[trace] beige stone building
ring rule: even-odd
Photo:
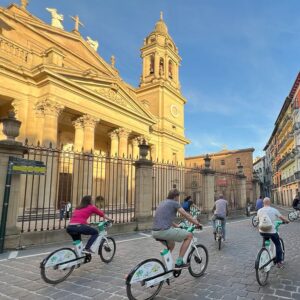
[[[184,107],[186,100],[181,93],[179,75],[180,57],[176,46],[170,35],[161,15],[152,32],[145,38],[141,51],[142,60],[140,85],[136,88],[122,80],[115,65],[115,59],[113,55],[109,64],[97,52],[98,43],[90,38],[86,40],[79,32],[79,19],[74,17],[75,25],[72,33],[63,29],[62,16],[54,9],[47,9],[52,15],[52,25],[47,24],[28,11],[26,1],[20,6],[12,4],[6,8],[0,6],[0,117],[7,115],[8,110],[13,108],[22,124],[19,140],[24,142],[26,138],[33,144],[50,145],[78,151],[91,151],[113,156],[138,157],[138,144],[141,138],[145,138],[151,147],[151,157],[154,159],[184,163],[184,147],[188,142],[184,133]]]
[[[212,169],[216,170],[221,173],[222,172],[227,172],[233,174],[238,173],[238,165],[242,164],[243,168],[243,172],[246,177],[246,181],[247,201],[254,201],[257,196],[257,192],[253,190],[253,186],[252,182],[253,178],[253,156],[254,148],[245,148],[247,149],[231,150],[222,150],[218,152],[214,153],[210,153],[209,156],[211,159],[211,165]],[[197,167],[204,168],[204,159],[206,155],[198,155],[200,156],[186,157],[185,160],[185,165],[188,167]],[[221,175],[216,182],[216,186],[225,186],[229,184],[224,176],[224,179]]]

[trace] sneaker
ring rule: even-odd
[[[187,268],[189,267],[189,263],[184,263],[180,264],[175,264],[175,268],[173,269],[177,270],[180,270],[186,268]]]
[[[278,264],[277,262],[277,268],[281,268],[280,269],[284,268],[284,263],[283,262],[279,262]]]
[[[222,238],[222,242],[225,242],[225,238]]]
[[[93,254],[94,252],[90,249],[84,249],[83,248],[82,253],[90,254]]]

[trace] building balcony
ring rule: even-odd
[[[300,171],[298,171],[294,173],[295,177],[296,180],[300,180]]]
[[[296,150],[297,149],[292,149],[294,150],[290,152],[285,155],[278,161],[277,160],[277,165],[278,169],[282,168],[285,164],[293,162],[295,160]]]

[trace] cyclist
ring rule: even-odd
[[[256,200],[256,204],[255,209],[257,211],[263,207],[263,201],[262,196],[258,196],[260,197]]]
[[[212,218],[213,224],[213,232],[216,240],[216,220],[219,219],[221,220],[221,223],[223,234],[222,240],[225,241],[226,231],[225,229],[226,225],[226,218],[228,215],[228,201],[224,199],[223,194],[219,194],[219,199],[215,201],[214,208],[213,206],[212,213],[214,214]]]
[[[188,264],[184,264],[183,258],[188,248],[193,237],[193,235],[185,230],[180,228],[174,221],[178,212],[190,222],[201,228],[201,224],[182,208],[179,202],[179,197],[180,193],[177,189],[173,189],[169,191],[167,199],[161,202],[157,208],[155,214],[152,233],[153,238],[167,241],[168,247],[171,252],[175,246],[175,242],[183,242],[180,249],[179,255],[176,261],[175,265],[175,269],[180,269],[185,268],[189,266]]]
[[[259,231],[262,237],[269,238],[270,238],[275,245],[276,249],[276,258],[275,263],[277,263],[277,267],[282,268],[283,266],[283,259],[282,254],[283,254],[280,241],[279,236],[275,229],[274,222],[278,219],[279,219],[286,223],[290,223],[287,219],[282,216],[278,210],[270,206],[271,202],[270,198],[266,197],[265,197],[263,201],[264,206],[262,207],[264,208],[259,209],[257,214],[259,222]],[[263,222],[267,223],[270,222],[270,229],[266,230],[263,229]]]
[[[297,195],[296,195],[293,201],[292,206],[295,210],[300,211],[300,201]]]
[[[191,208],[195,208],[199,213],[200,214],[201,209],[195,205],[195,204],[191,198],[192,198],[191,196],[187,196],[184,200],[182,204],[182,207],[186,212],[191,213]]]
[[[87,235],[91,235],[87,243],[83,252],[88,253],[93,253],[90,248],[98,236],[98,230],[88,225],[87,220],[92,214],[96,214],[105,219],[113,222],[113,220],[106,216],[103,211],[102,211],[92,204],[92,197],[89,195],[85,195],[82,199],[78,207],[74,211],[68,226],[66,230],[68,234],[70,234],[74,242],[76,240],[81,240],[81,234]]]

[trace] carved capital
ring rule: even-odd
[[[80,118],[82,118],[82,121],[83,127],[91,127],[95,128],[95,127],[100,121],[100,119],[90,115],[84,115]]]
[[[122,138],[127,139],[131,131],[127,129],[123,128],[119,128],[118,132],[119,136],[119,138]]]
[[[82,129],[83,127],[83,122],[82,117],[80,117],[78,118],[72,122],[72,123],[76,130],[77,129]]]
[[[48,98],[37,102],[35,105],[35,110],[37,114],[41,114],[45,116],[53,116],[58,117],[64,108],[64,105],[61,104]]]
[[[135,147],[137,147],[139,144],[139,139],[137,138],[133,138],[131,141],[132,145]]]
[[[108,133],[108,135],[111,139],[112,140],[117,140],[118,138],[118,129],[117,129],[115,130],[114,130]]]

